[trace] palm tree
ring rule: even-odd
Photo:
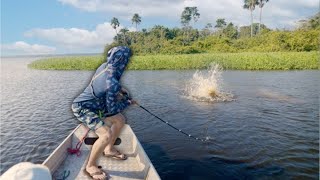
[[[138,32],[137,25],[141,23],[141,16],[140,18],[139,14],[135,13],[133,16],[131,22],[132,20],[132,24],[134,24],[135,22],[136,29]]]
[[[117,28],[118,26],[119,28],[120,24],[117,18],[113,17],[111,21],[111,26],[114,28],[116,32],[117,42],[119,42],[118,37]]]
[[[270,0],[258,0],[258,2],[260,10],[260,14],[259,21],[260,19],[259,24],[259,34],[261,30],[261,21],[262,13],[262,9],[265,4],[266,3]]]
[[[251,13],[251,38],[253,35],[253,10],[254,10],[256,5],[258,5],[258,0],[244,0],[244,4],[243,8],[245,9],[249,9]]]
[[[141,23],[141,16],[140,18],[139,14],[135,13],[132,18],[131,20],[133,25],[135,22],[136,31],[138,31],[137,26],[137,25]],[[133,35],[135,42],[137,38],[137,33],[135,33],[134,36]]]

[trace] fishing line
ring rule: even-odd
[[[162,119],[153,113],[149,111],[149,110],[137,103],[135,104],[137,105],[142,109],[159,120],[166,124],[172,128],[189,137],[194,139],[198,141],[202,141],[203,142],[211,140],[207,138],[205,139],[196,137],[183,131],[182,130],[177,128],[169,123],[169,122]],[[120,93],[120,95],[125,97],[126,98],[130,100],[132,100],[132,99],[128,93],[124,92]]]
[[[137,104],[138,106],[153,116],[169,126],[183,134],[187,136],[196,140],[204,142],[209,140],[210,139],[205,139],[199,138],[185,132],[180,129],[179,129],[172,125],[168,122],[162,119],[148,110],[144,107],[138,104]]]
[[[185,135],[188,136],[188,137],[198,141],[205,142],[210,140],[210,138],[204,138],[206,139],[196,137],[192,135],[187,133],[184,131],[180,129],[179,129],[171,124],[169,122],[162,119],[153,113],[149,111],[149,110],[137,103],[136,103],[139,107],[145,111],[159,120],[166,124],[172,128]],[[129,94],[123,92],[119,94],[125,97],[130,100],[132,99],[129,95]],[[71,119],[73,118],[69,118],[67,119]]]
[[[168,122],[162,119],[153,113],[149,111],[149,110],[142,106],[138,104],[137,104],[138,106],[153,116],[169,126],[183,134],[187,136],[196,140],[198,140],[204,142],[209,140],[211,140],[207,138],[205,139],[199,138],[185,132],[180,129],[179,129],[172,125]],[[69,120],[74,118],[76,117],[72,117],[67,119],[65,120]]]

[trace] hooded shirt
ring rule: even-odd
[[[119,101],[117,97],[122,87],[121,87],[120,83],[120,79],[128,63],[131,53],[130,48],[123,46],[115,47],[108,51],[107,62],[103,63],[96,71],[89,85],[85,89],[73,102],[75,103],[79,103],[87,101],[103,101],[104,105],[106,111],[113,114],[118,113],[129,105],[130,105],[130,101],[126,98]]]

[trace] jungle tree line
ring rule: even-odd
[[[159,53],[171,53],[170,50],[174,53],[193,53],[202,52],[203,47],[201,46],[202,42],[216,44],[220,44],[222,52],[237,52],[244,49],[252,49],[253,45],[242,45],[249,42],[253,42],[260,38],[272,39],[272,37],[265,37],[269,32],[278,31],[267,28],[261,21],[262,9],[269,0],[244,0],[244,8],[250,10],[251,16],[251,25],[238,27],[231,22],[227,22],[224,18],[218,18],[215,22],[215,27],[211,23],[207,23],[204,28],[200,29],[193,28],[193,27],[200,17],[200,14],[197,7],[185,7],[181,14],[180,20],[181,24],[181,28],[168,28],[158,24],[150,29],[144,29],[138,30],[138,26],[142,21],[142,19],[138,13],[134,14],[131,20],[132,24],[135,25],[136,30],[135,32],[131,32],[125,27],[118,32],[117,30],[120,26],[119,20],[114,17],[111,21],[111,26],[115,29],[116,35],[113,43],[107,46],[107,48],[116,45],[128,45],[140,54]],[[315,29],[319,30],[319,13],[312,18],[300,22],[300,29],[310,27],[309,29]],[[294,50],[295,49],[290,47],[294,45],[278,45],[284,42],[279,42],[277,46],[271,45],[269,46],[273,48],[264,48],[264,51]],[[252,13],[256,6],[259,6],[260,10],[260,14],[259,23],[253,23]],[[280,37],[292,37],[288,35],[276,35]],[[310,50],[315,49],[306,46],[305,50]],[[243,44],[235,47],[230,44],[237,44]],[[274,32],[273,34],[267,36],[276,36]],[[253,48],[255,52],[259,50]],[[228,50],[229,47],[233,47],[231,49]],[[310,36],[313,37],[314,33]],[[290,44],[294,44],[291,41]]]
[[[190,24],[192,21],[194,25],[200,17],[200,14],[197,8],[198,7],[185,7],[180,17],[181,21],[182,28],[187,36],[188,40],[190,37],[189,32],[192,27]],[[254,34],[253,12],[254,11],[256,6],[259,6],[260,10],[260,13],[258,27],[258,33],[262,32],[261,31],[262,22],[262,9],[264,6],[269,0],[244,0],[244,3],[243,8],[250,10],[251,16],[251,38]],[[131,20],[133,25],[135,23],[135,27],[138,32],[138,27],[137,27],[141,22],[141,18],[138,13],[135,13]],[[117,38],[117,42],[119,39],[117,29],[118,28],[120,24],[118,19],[114,17],[113,17],[111,21],[111,26],[115,29]],[[227,26],[223,19],[219,19],[215,22],[217,23],[215,27],[220,29],[220,31],[223,26]],[[119,30],[124,34],[129,31],[125,27],[124,30]],[[211,28],[213,24],[209,23],[208,23],[205,28]],[[121,38],[126,39],[123,34]]]

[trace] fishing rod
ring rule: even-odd
[[[169,122],[162,119],[153,113],[149,111],[149,110],[137,103],[135,104],[145,111],[156,118],[169,126],[174,129],[187,136],[196,140],[204,142],[209,140],[211,140],[207,138],[205,139],[196,137],[183,131],[182,130],[177,128],[169,123]],[[89,139],[90,140],[89,144],[94,144],[91,141],[93,140]],[[65,119],[68,120],[72,119],[75,117],[70,117],[72,118]]]
[[[151,112],[147,109],[136,102],[135,103],[135,104],[145,111],[159,120],[166,124],[172,128],[185,135],[195,140],[204,142],[210,140],[209,138],[203,139],[204,138],[199,138],[187,133],[180,129],[179,129],[171,124],[169,122],[162,119],[153,113]],[[125,92],[121,92],[120,95],[121,95],[128,99],[128,100],[132,100],[132,99],[129,95],[129,94]],[[71,119],[73,118],[69,118],[67,119]]]
[[[203,142],[210,140],[211,139],[206,138],[206,139],[196,137],[183,131],[182,130],[177,128],[169,123],[169,122],[162,119],[153,113],[151,112],[147,109],[136,102],[135,103],[135,104],[148,113],[156,118],[169,126],[174,129],[185,135],[198,141],[202,141]],[[132,100],[132,99],[129,95],[128,93],[124,92],[122,92],[121,95],[130,100]]]
[[[149,110],[142,106],[137,103],[136,103],[138,106],[153,116],[169,126],[183,134],[187,136],[196,140],[204,142],[205,141],[209,140],[210,139],[205,139],[199,138],[185,132],[180,129],[177,128],[169,123],[169,122],[162,119],[156,115],[149,111]]]

